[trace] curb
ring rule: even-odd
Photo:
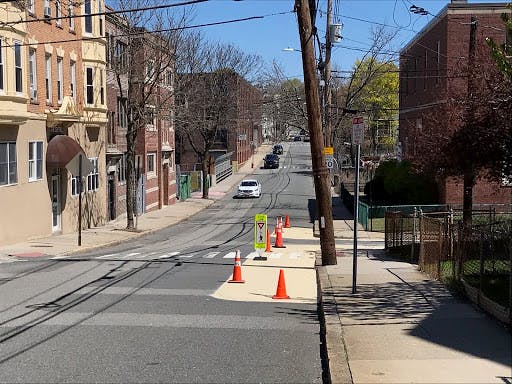
[[[319,300],[320,310],[323,316],[321,316],[321,327],[324,331],[325,348],[328,383],[334,383],[353,384],[346,348],[344,341],[342,324],[337,311],[337,305],[332,286],[325,266],[321,265],[321,255],[318,251],[316,258],[317,284],[319,288]]]

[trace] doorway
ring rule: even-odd
[[[51,180],[51,190],[50,192],[51,196],[52,210],[52,232],[57,232],[61,230],[61,202],[60,179],[60,175],[52,175]]]

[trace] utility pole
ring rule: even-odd
[[[328,180],[329,173],[326,165],[323,147],[323,140],[319,97],[318,82],[314,52],[314,36],[308,0],[296,0],[295,7],[297,12],[298,24],[301,46],[301,50],[308,117],[308,126],[310,137],[310,143],[315,191],[316,196],[320,235],[320,241],[322,256],[322,265],[333,265],[337,264],[335,247],[330,186]]]
[[[325,139],[324,137],[325,147],[331,147],[331,116],[330,112],[331,106],[331,92],[330,88],[331,78],[331,53],[332,43],[334,36],[331,36],[332,5],[332,0],[328,0],[327,5],[327,24],[326,29],[325,56],[325,60],[324,79],[325,83],[324,88],[324,121],[325,125],[324,130]]]

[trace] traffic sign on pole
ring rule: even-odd
[[[363,117],[355,117],[354,119],[353,117],[352,136],[352,144],[357,145],[362,145],[364,140],[364,121]]]
[[[255,220],[254,247],[256,250],[261,249],[265,250],[266,246],[266,242],[267,222],[267,214],[255,214]]]

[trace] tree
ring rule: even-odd
[[[387,32],[383,26],[373,30],[373,40],[371,46],[361,59],[354,63],[352,71],[347,78],[342,78],[332,82],[331,88],[334,93],[332,98],[336,103],[330,115],[333,120],[332,141],[336,153],[340,154],[345,151],[344,143],[349,142],[351,134],[352,118],[354,114],[362,114],[371,119],[389,119],[398,113],[398,70],[393,57],[386,51],[396,36],[396,32]]]
[[[492,37],[487,37],[486,41],[488,45],[491,49],[491,53],[496,63],[499,68],[508,79],[510,82],[512,79],[512,60],[511,62],[512,54],[512,18],[508,13],[503,13],[501,16],[506,28],[506,42],[502,44],[497,44]],[[507,7],[512,10],[512,4],[508,4]]]
[[[182,52],[177,60],[176,93],[177,100],[176,107],[176,134],[188,142],[201,164],[203,178],[202,197],[207,199],[209,189],[208,178],[209,170],[212,163],[211,151],[217,141],[227,141],[227,135],[233,134],[232,129],[241,118],[253,122],[259,106],[254,104],[254,108],[242,108],[237,103],[238,84],[258,69],[261,60],[259,56],[246,54],[234,46],[229,44],[211,43],[203,39],[199,31],[188,35],[181,46]]]

